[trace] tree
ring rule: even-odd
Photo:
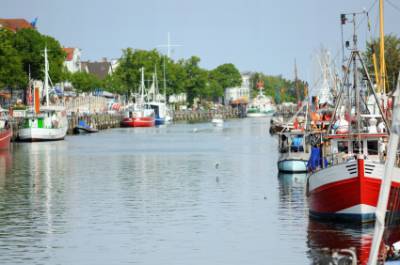
[[[186,74],[186,78],[184,86],[187,94],[187,99],[190,105],[193,105],[194,101],[194,98],[198,97],[207,96],[207,89],[206,91],[207,85],[208,75],[207,71],[199,67],[200,58],[195,56],[191,56],[188,60],[180,61]]]
[[[23,70],[22,65],[21,58],[18,53],[18,52],[13,46],[13,37],[14,33],[4,29],[0,31],[0,88],[9,87],[11,88],[26,87],[28,82],[28,77]]]
[[[101,87],[101,82],[95,75],[85,72],[76,72],[70,75],[70,80],[73,86],[77,91],[82,92],[90,92],[97,88]]]
[[[214,69],[209,72],[209,85],[210,93],[214,100],[219,97],[222,97],[226,88],[240,86],[242,82],[241,74],[238,70],[233,64],[229,63],[230,64],[223,64]]]
[[[295,86],[294,82],[286,79],[281,76],[273,76],[265,75],[262,73],[254,73],[250,79],[252,93],[254,97],[259,92],[256,86],[257,82],[261,80],[264,82],[264,94],[272,97],[277,101],[281,102],[285,101],[296,102],[296,93]],[[300,92],[304,91],[304,82],[298,79],[298,83]],[[299,93],[304,95],[304,93]]]
[[[58,41],[52,37],[40,34],[39,32],[33,29],[21,29],[15,33],[14,40],[14,47],[18,52],[22,62],[23,68],[26,73],[30,72],[33,79],[39,80],[43,80],[44,74],[44,48],[47,47],[49,64],[49,74],[53,84],[62,81],[64,67],[63,65],[66,55]]]
[[[130,96],[133,92],[137,92],[140,82],[141,76],[140,69],[143,67],[145,70],[145,78],[149,78],[154,72],[155,68],[162,69],[162,62],[160,54],[155,49],[150,51],[140,50],[133,50],[132,48],[128,48],[123,50],[123,54],[119,61],[119,65],[114,74],[116,78],[120,83],[122,90]]]
[[[391,34],[392,35],[386,35],[384,43],[385,45],[385,57],[387,74],[386,81],[388,85],[388,91],[395,89],[397,80],[399,74],[400,68],[400,38],[396,36]],[[374,68],[372,60],[372,54],[374,49],[376,55],[377,63],[379,66],[380,57],[379,38],[377,38],[367,43],[367,48],[364,54],[364,58],[369,72],[374,74]]]
[[[185,92],[185,81],[187,78],[187,74],[183,66],[184,62],[179,60],[177,64],[172,60],[171,59],[164,56],[163,61],[165,58],[166,62],[165,70],[166,88],[166,93],[167,95],[183,93]],[[163,74],[158,76],[162,78],[159,81],[160,87],[163,87],[164,72]]]
[[[113,75],[107,75],[105,79],[103,80],[102,81],[102,86],[104,89],[113,93],[122,94],[125,92],[123,83],[117,75],[111,74]]]

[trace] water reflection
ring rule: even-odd
[[[373,238],[374,228],[373,224],[354,225],[323,222],[310,219],[308,229],[308,239],[307,243],[310,249],[309,254],[313,264],[329,265],[328,264],[351,264],[351,255],[348,254],[341,250],[345,249],[353,251],[357,255],[358,264],[367,264],[370,250]],[[389,225],[385,233],[384,243],[389,246],[400,240],[400,228],[399,224]],[[383,254],[385,248],[382,248],[381,255]],[[331,255],[337,253],[340,255]],[[341,263],[337,260],[341,260]]]
[[[11,151],[9,150],[0,150],[0,188],[4,187],[6,180],[7,175],[12,166],[12,162]]]
[[[306,183],[307,175],[306,173],[297,174],[279,173],[278,177],[279,183],[280,207],[282,209],[288,210],[294,214],[298,214],[302,213],[303,215],[307,207],[305,192],[305,187]]]
[[[39,251],[43,253],[42,257],[43,261],[36,260],[34,263],[31,256],[26,256],[22,259],[26,263],[34,264],[42,262],[50,256],[51,250],[49,240],[52,240],[55,229],[54,226],[60,226],[59,223],[63,220],[62,216],[64,212],[63,204],[64,200],[63,193],[59,190],[54,190],[54,181],[58,187],[63,178],[63,166],[65,166],[65,161],[58,156],[53,154],[54,149],[59,149],[60,145],[41,144],[23,145],[14,144],[13,153],[0,153],[0,163],[5,164],[1,171],[0,214],[0,253],[2,257],[2,264],[15,264],[26,253]],[[10,246],[19,246],[10,253],[9,251]],[[7,252],[9,255],[2,255]]]

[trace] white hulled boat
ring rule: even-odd
[[[259,90],[259,94],[254,98],[252,100],[247,109],[247,117],[264,117],[273,115],[275,113],[276,109],[275,105],[273,103],[272,98],[269,97],[264,95],[262,91],[264,89],[263,86],[263,82],[259,82],[257,83],[257,87]]]
[[[67,133],[68,127],[68,121],[66,111],[63,107],[57,106],[49,106],[49,78],[48,74],[49,70],[49,65],[47,55],[47,47],[44,51],[45,63],[45,67],[44,90],[46,94],[46,106],[41,108],[40,103],[39,88],[34,88],[34,107],[28,110],[24,119],[22,128],[19,129],[18,134],[18,139],[21,141],[51,141],[64,139]]]

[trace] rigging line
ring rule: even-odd
[[[336,49],[336,53],[332,60],[331,60],[334,65],[335,63],[340,55],[341,55],[341,49],[340,47]],[[358,22],[356,26],[356,30],[358,30],[358,29],[365,20],[367,17],[368,16],[363,16],[363,18]],[[369,14],[373,8],[374,8],[378,1],[379,0],[375,0],[371,5],[368,10],[369,11],[365,11]],[[316,80],[318,81],[314,81],[314,85],[316,85],[321,81],[321,77]],[[352,33],[348,35],[346,39],[350,39],[353,33]]]
[[[358,21],[358,22],[355,29],[358,30],[362,23],[366,20],[368,16],[366,15],[362,17],[360,21]],[[369,14],[371,11],[375,6],[377,4],[378,0],[375,0],[371,5],[366,12],[367,13]],[[334,60],[335,62],[337,58],[340,54],[340,48],[338,48],[339,51],[334,58],[333,62]],[[353,33],[349,33],[351,34],[348,34],[347,38],[344,39],[350,39],[352,37]]]
[[[389,0],[386,0],[387,4],[388,2],[389,4],[390,5],[396,10],[399,12],[400,12],[400,7],[395,4]]]

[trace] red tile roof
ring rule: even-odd
[[[73,59],[73,55],[75,48],[63,48],[63,50],[67,53],[66,57],[66,61],[71,61]]]
[[[33,29],[33,27],[29,22],[24,19],[1,19],[0,17],[0,28],[5,28],[10,30],[16,32],[17,30],[24,29],[28,28]]]

